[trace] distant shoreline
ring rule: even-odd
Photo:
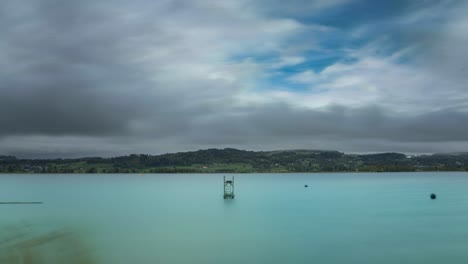
[[[407,172],[468,171],[468,153],[456,153],[421,155],[406,155],[402,153],[348,154],[336,151],[320,150],[290,150],[268,151],[250,151],[227,148],[225,149],[211,149],[158,155],[136,154],[110,158],[92,157],[73,159],[19,159],[13,156],[0,156],[0,173],[5,174],[91,174],[95,173],[108,174],[157,174],[184,173],[188,174],[203,173],[322,173]]]
[[[445,171],[365,171],[361,172],[349,171],[325,172],[236,172],[175,172],[171,173],[155,172],[144,172],[140,173],[136,172],[126,173],[88,173],[84,172],[64,173],[42,173],[20,172],[11,172],[13,173],[0,172],[0,175],[148,175],[177,174],[209,174],[214,175],[219,174],[223,174],[227,175],[232,174],[240,174],[244,175],[253,174],[387,174],[410,173],[468,173],[468,171],[462,170],[450,170]]]

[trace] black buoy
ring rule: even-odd
[[[307,186],[309,185],[304,185],[305,188],[309,187]]]
[[[437,198],[436,194],[432,193],[430,196],[431,199],[433,200]]]

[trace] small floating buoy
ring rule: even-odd
[[[307,186],[309,185],[304,185],[305,188],[309,187]]]
[[[436,194],[432,193],[430,196],[430,198],[434,200],[434,198],[435,200],[437,196],[436,195]]]

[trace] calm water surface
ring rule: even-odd
[[[43,201],[43,205],[0,205],[0,262],[5,262],[26,263],[24,255],[40,254],[42,261],[54,258],[54,254],[64,254],[68,242],[74,249],[73,254],[87,253],[87,263],[105,264],[149,263],[237,263],[413,263],[468,263],[468,173],[382,173],[376,174],[345,173],[341,174],[251,174],[235,175],[236,199],[222,200],[223,174],[142,175],[0,175],[0,201]],[[36,239],[52,232],[73,233],[74,237],[63,242],[59,239]],[[435,192],[438,196],[437,200],[429,200],[429,194]]]

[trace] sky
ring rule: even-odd
[[[96,1],[30,0],[1,0],[0,5],[0,154],[31,158],[41,158],[126,155],[132,153],[157,154],[201,149],[230,147],[251,150],[308,149],[327,149],[353,153],[392,152],[417,153],[468,151],[468,1],[406,0],[220,0],[131,0]]]

